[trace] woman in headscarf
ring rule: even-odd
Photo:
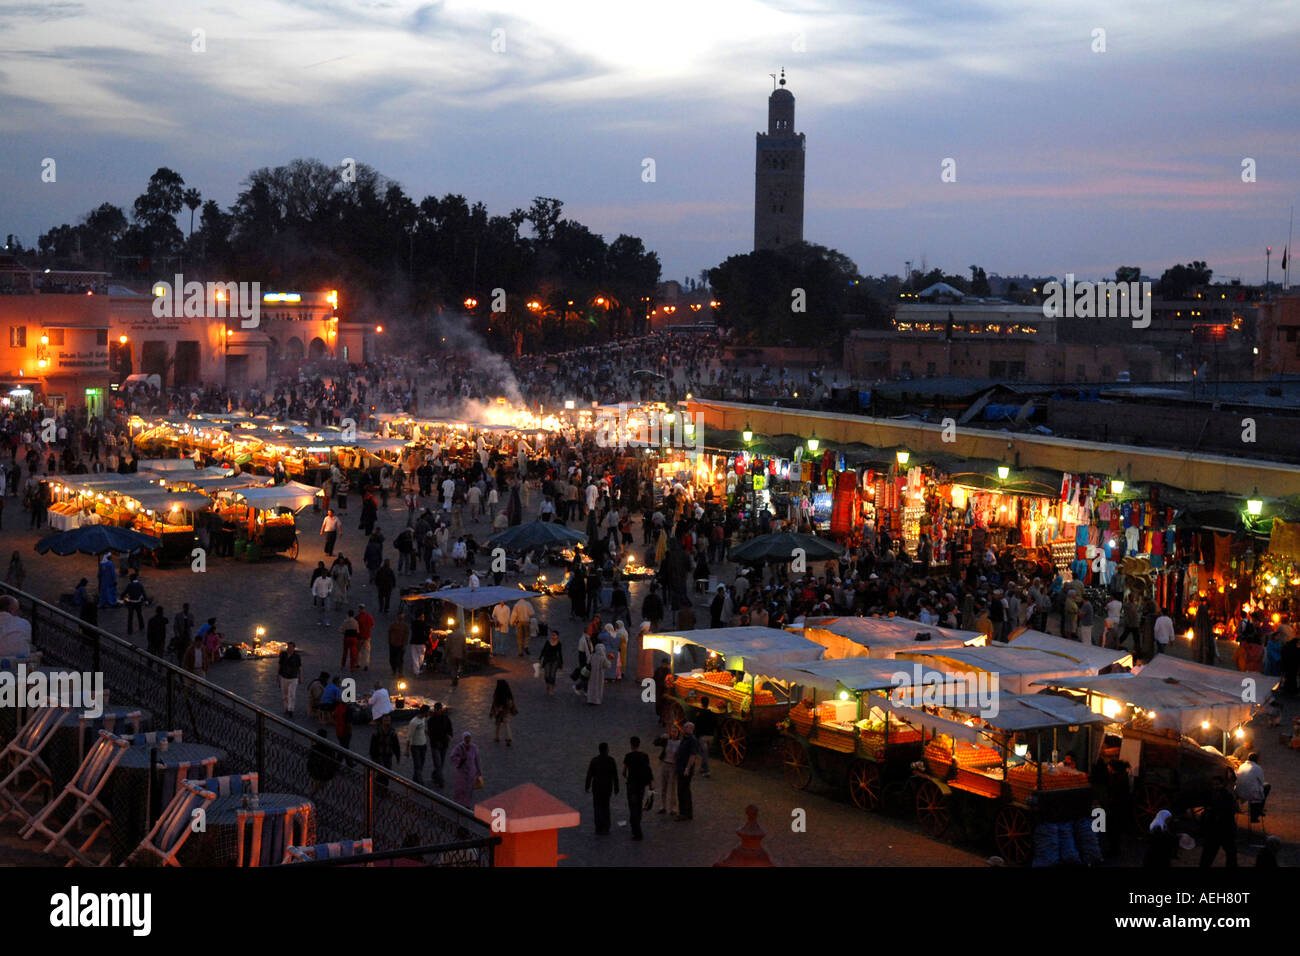
[[[1160,810],[1150,825],[1143,866],[1150,868],[1169,868],[1178,846],[1178,838],[1168,826],[1173,814],[1168,810]]]
[[[471,741],[471,733],[464,732],[462,740],[451,752],[450,759],[455,772],[454,800],[466,808],[472,806],[472,797],[476,782],[481,775],[481,765],[477,748]]]
[[[661,528],[659,532],[655,547],[654,565],[657,567],[661,566],[668,551],[668,536],[666,530]]]
[[[627,669],[627,659],[629,639],[629,634],[624,623],[621,619],[615,621],[614,631],[616,639],[614,650],[616,659],[615,664],[616,680],[621,681]]]
[[[590,673],[587,684],[586,693],[588,705],[600,705],[603,701],[605,674],[610,662],[610,653],[605,642],[609,635],[603,631],[600,636],[594,638],[595,643],[589,663]]]
[[[609,660],[605,680],[610,681],[618,679],[618,639],[613,623],[606,623],[598,639],[605,647],[608,654]]]

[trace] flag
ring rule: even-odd
[[[1289,246],[1284,248],[1283,256],[1281,262],[1281,268],[1285,271],[1287,267],[1288,255],[1289,250]]]

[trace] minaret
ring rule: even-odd
[[[778,249],[803,240],[803,217],[805,138],[803,134],[794,132],[795,98],[785,86],[786,80],[782,69],[778,86],[768,98],[768,132],[757,134],[755,176],[754,249]]]

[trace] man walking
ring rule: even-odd
[[[282,698],[284,715],[292,719],[297,687],[300,681],[302,663],[294,642],[289,642],[286,649],[279,656],[279,668],[278,675]]]
[[[410,636],[410,629],[403,612],[399,611],[394,621],[388,627],[388,645],[391,674],[396,677],[402,675],[403,661]]]
[[[610,796],[619,792],[618,769],[613,759],[609,754],[608,743],[601,742],[598,748],[598,755],[591,760],[586,777],[585,790],[592,794],[593,800],[595,831],[596,835],[608,835],[610,831]]]
[[[163,607],[159,606],[155,610],[154,616],[149,619],[147,626],[147,649],[150,654],[161,658],[165,652],[167,637],[168,624]]]
[[[320,534],[325,537],[325,544],[324,553],[329,556],[333,555],[341,524],[333,509],[329,509],[321,527]]]
[[[531,636],[531,624],[533,617],[533,608],[526,598],[516,602],[510,614],[510,623],[515,630],[519,656],[524,657],[528,656],[528,643]]]
[[[122,595],[122,602],[127,606],[127,631],[128,635],[133,633],[136,622],[141,630],[146,629],[142,609],[146,601],[146,594],[143,586],[136,572],[131,572],[129,582]]]
[[[449,745],[454,733],[452,723],[441,702],[435,702],[432,714],[429,719],[427,727],[427,735],[430,748],[430,760],[433,784],[440,789],[445,786],[443,770]]]
[[[694,733],[695,727],[694,722],[687,722],[683,727],[683,735],[676,756],[678,811],[677,820],[681,822],[693,819],[693,806],[691,790],[691,782],[699,763],[700,744]]]
[[[630,740],[631,750],[624,756],[623,767],[629,814],[629,823],[632,840],[643,840],[643,835],[641,826],[644,798],[646,789],[653,786],[653,776],[648,755],[640,750],[640,737],[633,736]]]

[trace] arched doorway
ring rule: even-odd
[[[285,361],[292,362],[301,361],[304,356],[304,345],[301,339],[297,337],[290,337],[285,344],[283,354]]]
[[[310,360],[315,361],[327,357],[327,347],[324,341],[320,337],[316,337],[312,339],[308,348],[308,356]]]

